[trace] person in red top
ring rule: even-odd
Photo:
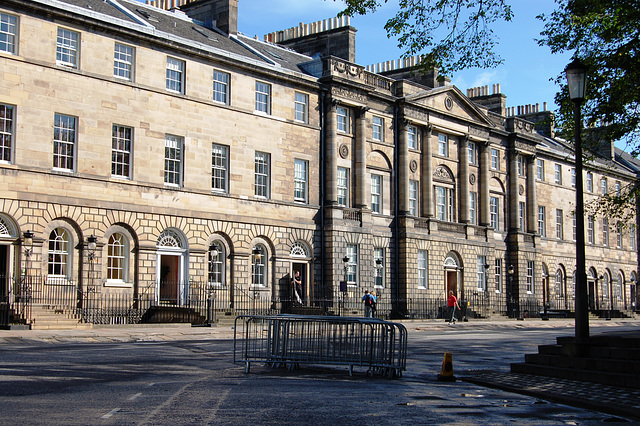
[[[449,291],[449,296],[447,300],[448,308],[450,312],[449,313],[449,324],[453,324],[456,320],[455,313],[456,308],[460,309],[457,299],[453,292],[454,291]]]

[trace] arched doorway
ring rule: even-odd
[[[461,262],[459,256],[453,252],[447,254],[444,262],[445,286],[444,290],[445,292],[445,297],[448,297],[450,290],[460,299],[464,299],[464,290],[460,272],[461,268]]]
[[[311,299],[315,297],[311,281],[309,263],[310,257],[308,247],[302,242],[297,241],[292,244],[290,252],[291,261],[290,276],[292,281],[298,272],[301,283],[297,289],[293,288],[293,286],[289,286],[289,291],[294,293],[289,296],[291,296],[291,301],[298,301],[295,295],[296,291],[301,302],[309,307]]]
[[[188,250],[186,241],[182,233],[174,229],[167,229],[161,233],[157,241],[156,282],[156,300],[161,303],[176,305],[181,305],[185,304],[188,298],[188,292],[186,274],[187,256]]]

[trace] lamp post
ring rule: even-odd
[[[95,293],[95,288],[93,284],[94,267],[93,262],[96,257],[97,236],[96,238],[93,234],[87,238],[87,249],[88,247],[87,257],[89,264],[89,268],[88,285],[86,289],[86,293],[85,297],[86,301],[85,310],[89,308],[89,293]]]
[[[347,289],[347,282],[348,264],[350,259],[349,257],[345,255],[342,260],[343,260],[344,268],[344,280],[340,285],[340,290],[342,293],[342,305],[340,311],[340,316],[342,316],[342,311],[344,310],[344,306],[346,297]]]
[[[256,245],[252,251],[254,271],[254,277],[261,279],[261,272],[259,269],[261,265],[257,262],[261,260],[263,254],[261,248]],[[258,292],[256,284],[260,284],[252,281],[253,287],[253,306],[254,312],[256,309],[256,300],[258,297]]]
[[[214,285],[212,280],[208,279],[207,282],[207,322],[210,326],[214,320],[213,315],[213,305],[212,301],[213,295],[213,287]],[[211,242],[209,249],[209,260],[210,264],[209,267],[211,272],[216,272],[217,264],[217,259],[220,253],[216,244]]]
[[[515,270],[513,265],[509,265],[507,271],[509,282],[509,302],[511,309],[513,318],[516,318],[515,307],[515,305],[513,295],[514,291],[513,286],[513,277]]]
[[[31,267],[31,257],[33,253],[33,241],[34,233],[30,230],[26,230],[23,234],[24,253],[26,258],[25,261],[25,272],[21,287],[16,290],[20,293],[15,295],[19,301],[26,301],[29,294],[30,293],[31,283],[30,271]]]
[[[581,106],[585,98],[587,77],[587,67],[576,59],[565,68],[568,83],[569,95],[574,104],[575,159],[576,181],[576,267],[575,324],[575,333],[576,343],[586,343],[589,337],[589,330],[585,252],[584,204],[583,197],[583,178],[581,128]]]

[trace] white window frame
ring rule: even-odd
[[[564,229],[563,225],[564,217],[563,210],[559,209],[556,209],[556,237],[559,241],[564,239]]]
[[[0,104],[0,163],[11,163],[13,159],[15,140],[15,116],[16,106],[5,104]]]
[[[264,245],[259,243],[254,246],[252,250],[252,272],[251,270],[252,278],[251,283],[252,287],[267,287],[267,274],[268,270],[267,259],[267,250]]]
[[[587,229],[588,243],[591,244],[595,244],[595,221],[594,216],[590,215],[588,215],[587,220]]]
[[[593,173],[589,171],[587,171],[586,174],[586,190],[589,192],[593,192],[594,189],[593,184]]]
[[[226,260],[225,245],[218,241],[211,242],[208,252],[208,257],[207,282],[209,286],[221,288],[225,286],[226,278],[226,265],[225,258]],[[217,253],[213,256],[214,249]]]
[[[174,135],[166,134],[165,137],[164,173],[164,185],[178,187],[182,185],[183,179],[183,174],[184,166],[183,162],[184,138]]]
[[[436,208],[437,220],[449,222],[454,222],[454,192],[453,188],[442,186],[436,186],[435,194],[436,200]]]
[[[470,165],[476,165],[477,163],[477,146],[475,142],[468,141],[468,160]]]
[[[19,19],[16,16],[4,13],[0,13],[0,52],[16,55],[19,43],[18,32]]]
[[[359,249],[358,245],[354,244],[347,244],[346,250],[347,256],[349,259],[346,266],[347,267],[346,274],[347,286],[356,286],[358,282],[359,275],[358,258],[359,253]]]
[[[133,81],[134,75],[135,52],[135,48],[131,46],[116,42],[114,45],[114,77],[128,81]]]
[[[517,174],[519,177],[523,177],[525,173],[524,171],[525,169],[525,160],[523,156],[522,155],[518,155],[517,160]]]
[[[294,201],[304,203],[308,203],[308,161],[299,159],[294,159]]]
[[[212,143],[212,191],[220,193],[228,193],[229,159],[229,147],[221,144]]]
[[[134,131],[132,127],[113,124],[112,127],[112,157],[111,176],[117,178],[131,179],[132,167],[132,159],[133,139]]]
[[[571,182],[572,188],[575,188],[576,186],[576,182],[577,178],[576,174],[576,170],[575,168],[571,168]]]
[[[538,232],[541,237],[546,237],[546,210],[545,206],[538,206]]]
[[[616,180],[615,183],[615,192],[616,196],[621,196],[621,182],[618,180]]]
[[[609,223],[608,218],[604,217],[602,220],[603,243],[604,246],[609,246]]]
[[[520,231],[523,232],[525,231],[526,206],[525,202],[520,201],[518,204],[519,208],[518,212],[519,228]]]
[[[534,294],[535,290],[534,283],[535,283],[534,278],[534,261],[529,260],[527,263],[526,287],[526,289],[527,294]]]
[[[295,121],[304,123],[308,123],[309,97],[307,94],[300,92],[296,91],[294,95],[294,116]]]
[[[413,216],[418,216],[419,212],[419,202],[418,204],[419,196],[419,181],[413,180],[409,180],[409,214]]]
[[[349,182],[350,184],[349,168],[339,167],[337,169],[337,201],[338,205],[346,207],[350,206],[350,193],[349,189],[350,187]]]
[[[501,230],[499,226],[500,224],[500,200],[498,197],[490,196],[490,227],[497,231]]]
[[[58,227],[51,231],[48,239],[47,258],[47,278],[49,282],[56,282],[60,280],[65,284],[71,277],[71,264],[73,241],[72,235],[66,228]]]
[[[254,192],[255,196],[259,198],[264,198],[266,199],[270,198],[270,154],[265,152],[255,151],[255,163]]]
[[[447,157],[449,156],[449,138],[447,135],[442,133],[438,133],[438,153],[440,156]]]
[[[617,242],[616,245],[617,248],[622,248],[623,242],[623,226],[621,222],[617,222],[616,227],[617,234],[616,237]]]
[[[57,31],[56,52],[56,64],[62,66],[74,68],[79,68],[80,40],[80,33],[62,27],[58,27]]]
[[[555,179],[555,183],[559,185],[562,185],[562,165],[556,163],[555,166],[555,173],[554,175]]]
[[[383,179],[382,175],[371,174],[371,182],[370,186],[371,190],[371,209],[372,213],[382,214],[382,204],[382,199]]]
[[[421,289],[428,289],[428,250],[417,250],[417,275],[418,281],[417,286]]]
[[[346,107],[342,106],[336,106],[336,121],[337,131],[343,133],[350,133],[350,109]]]
[[[541,181],[545,181],[544,159],[537,159],[536,162],[536,167],[537,167],[536,171],[537,175],[537,179]]]
[[[608,193],[608,179],[603,177],[601,180],[601,194],[603,195],[607,195]]]
[[[477,255],[477,288],[478,292],[485,292],[487,289],[486,270],[485,265],[487,265],[486,260],[486,256],[482,255]]]
[[[129,257],[129,241],[126,235],[120,232],[115,232],[109,236],[107,243],[107,283],[125,283],[128,281]]]
[[[636,250],[636,228],[634,224],[630,225],[630,249],[632,250]]]
[[[212,82],[213,86],[213,95],[212,97],[213,101],[225,105],[230,105],[230,90],[231,78],[230,73],[225,72],[220,70],[214,69],[213,72]]]
[[[53,167],[55,170],[74,171],[76,166],[77,140],[77,117],[56,113],[54,117],[53,159]]]
[[[564,275],[562,269],[558,269],[556,272],[555,277],[555,294],[557,298],[561,298],[564,297]]]
[[[173,57],[167,56],[166,61],[166,90],[175,93],[184,94],[186,62],[182,60]]]
[[[500,152],[496,149],[492,148],[491,151],[491,169],[496,170],[500,170],[499,153]]]
[[[260,81],[255,81],[255,112],[263,114],[270,115],[271,113],[271,95],[272,91],[271,84]]]
[[[494,270],[495,288],[495,292],[498,293],[502,293],[503,289],[503,282],[502,263],[502,259],[500,258],[496,258],[494,262]]]
[[[470,223],[474,225],[477,225],[477,192],[471,191],[469,193],[469,215]]]
[[[418,145],[418,134],[417,127],[415,126],[410,125],[407,127],[408,143],[408,148],[411,149],[417,149]]]
[[[372,139],[376,141],[384,142],[384,118],[377,116],[372,116]]]

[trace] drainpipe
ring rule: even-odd
[[[321,90],[320,115],[320,153],[319,160],[320,168],[319,172],[320,178],[319,177],[320,186],[319,190],[320,200],[320,214],[321,236],[320,276],[321,290],[323,301],[326,296],[325,277],[325,265],[326,261],[325,256],[326,251],[325,224],[325,150],[325,100],[326,94],[323,88]]]
[[[399,233],[400,229],[399,224],[399,204],[398,200],[399,188],[398,165],[399,164],[398,157],[399,147],[398,122],[399,108],[396,103],[394,106],[394,144],[395,150],[393,163],[394,163],[393,177],[394,183],[394,192],[396,195],[394,202],[394,231],[395,235],[394,254],[394,262],[396,266],[395,274],[396,272],[395,288],[392,288],[392,294],[394,294],[395,306],[392,306],[392,318],[397,313],[400,293],[399,288],[400,283],[399,278],[400,276],[399,271],[400,267],[399,258]],[[392,287],[394,280],[391,280]]]

